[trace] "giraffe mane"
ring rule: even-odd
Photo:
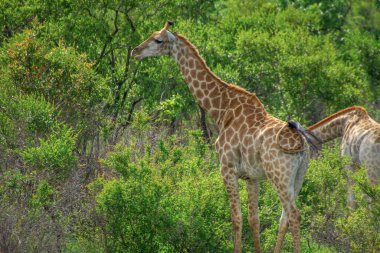
[[[219,77],[213,73],[207,65],[205,61],[200,54],[197,48],[184,36],[180,34],[176,34],[179,39],[187,45],[200,62],[200,63],[207,73],[214,77],[215,79],[227,88],[233,89],[234,90],[242,94],[255,97],[260,103],[261,105],[261,102],[257,97],[255,93],[250,92],[243,88],[233,84],[225,82]]]
[[[352,106],[341,110],[329,116],[314,124],[308,127],[308,130],[312,130],[324,124],[329,121],[347,113],[354,111],[357,111],[361,113],[361,115],[368,115],[366,109],[360,106]]]

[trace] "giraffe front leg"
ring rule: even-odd
[[[354,209],[356,208],[356,204],[355,197],[353,189],[354,183],[355,185],[353,178],[352,180],[351,175],[349,175],[347,182],[347,204],[349,208]],[[353,163],[345,165],[345,169],[352,172],[355,172],[355,165]]]
[[[258,205],[259,191],[259,181],[257,180],[252,180],[248,179],[247,181],[248,203],[248,219],[251,231],[253,236],[255,251],[255,253],[257,253],[261,252],[260,241],[260,230],[259,209]]]
[[[231,209],[232,224],[234,239],[234,253],[240,253],[242,250],[242,217],[240,200],[238,184],[238,179],[234,171],[233,167],[227,166],[222,165],[221,172],[223,179],[224,183],[226,187],[229,198]]]

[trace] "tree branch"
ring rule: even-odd
[[[106,50],[107,46],[111,43],[114,37],[118,32],[119,30],[118,23],[119,11],[121,7],[122,2],[120,2],[120,3],[116,10],[114,10],[115,12],[115,16],[113,24],[114,24],[114,31],[108,36],[108,40],[105,43],[102,49],[99,57],[96,62],[94,66],[96,68],[104,57],[105,55]]]

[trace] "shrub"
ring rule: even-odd
[[[199,252],[212,251],[225,252],[231,249],[232,242],[227,238],[231,233],[229,206],[225,191],[219,172],[213,163],[215,156],[207,153],[200,132],[191,132],[185,144],[181,143],[175,138],[160,141],[158,146],[153,149],[146,149],[144,153],[136,152],[135,148],[118,147],[115,151],[110,153],[108,158],[102,163],[118,172],[121,178],[103,182],[100,190],[96,183],[92,184],[99,192],[96,198],[99,212],[103,215],[106,222],[107,240],[107,248],[113,252],[182,252],[186,251]]]
[[[57,46],[53,42],[47,40],[43,32],[44,27],[37,24],[30,30],[26,30],[5,44],[6,53],[2,58],[2,63],[8,67],[4,71],[18,91],[24,94],[37,94],[61,110],[60,117],[72,126],[77,128],[83,132],[82,135],[93,132],[102,120],[102,116],[99,114],[104,104],[108,99],[109,91],[105,79],[96,73],[93,69],[93,63],[88,60],[86,55],[78,53],[74,48],[65,46],[64,41],[57,41]]]
[[[310,234],[317,243],[334,247],[337,249],[348,248],[346,238],[338,236],[340,233],[336,226],[337,219],[344,217],[347,212],[347,177],[343,166],[350,161],[345,158],[342,163],[339,153],[339,148],[336,144],[333,148],[327,148],[323,149],[319,157],[315,160],[311,160],[300,195],[300,200],[302,204],[301,208],[303,216],[304,226],[311,228]]]
[[[31,201],[31,205],[35,208],[41,207],[45,208],[45,209],[50,207],[53,203],[54,191],[53,187],[45,180],[42,180],[38,185],[34,194]]]
[[[76,139],[76,135],[74,134],[72,129],[64,125],[60,125],[45,139],[40,139],[40,144],[37,146],[26,147],[24,150],[20,151],[20,155],[25,163],[40,172],[46,170],[52,173],[59,178],[65,176],[73,168],[76,158],[73,152],[75,148]]]
[[[303,225],[311,232],[310,234],[318,244],[332,247],[339,251],[366,252],[378,252],[380,245],[380,235],[379,231],[380,225],[380,212],[379,199],[380,195],[379,186],[370,185],[366,176],[365,168],[360,168],[357,172],[353,174],[344,169],[344,165],[350,162],[350,159],[346,157],[341,158],[339,154],[339,148],[336,146],[332,148],[325,147],[322,151],[320,158],[311,161],[300,196],[302,215]],[[356,209],[350,209],[347,205],[347,181],[349,177],[354,179],[354,185],[355,199],[357,203]]]
[[[355,183],[354,187],[354,191],[357,204],[357,208],[353,210],[349,210],[347,217],[340,217],[337,221],[337,227],[341,232],[341,237],[346,237],[349,242],[351,250],[354,252],[379,252],[380,248],[380,185],[373,185],[369,183],[364,167],[349,176],[353,178]]]

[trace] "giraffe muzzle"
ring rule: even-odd
[[[140,52],[140,51],[139,47],[137,47],[133,49],[131,53],[131,56],[136,59],[139,60],[141,59]]]

